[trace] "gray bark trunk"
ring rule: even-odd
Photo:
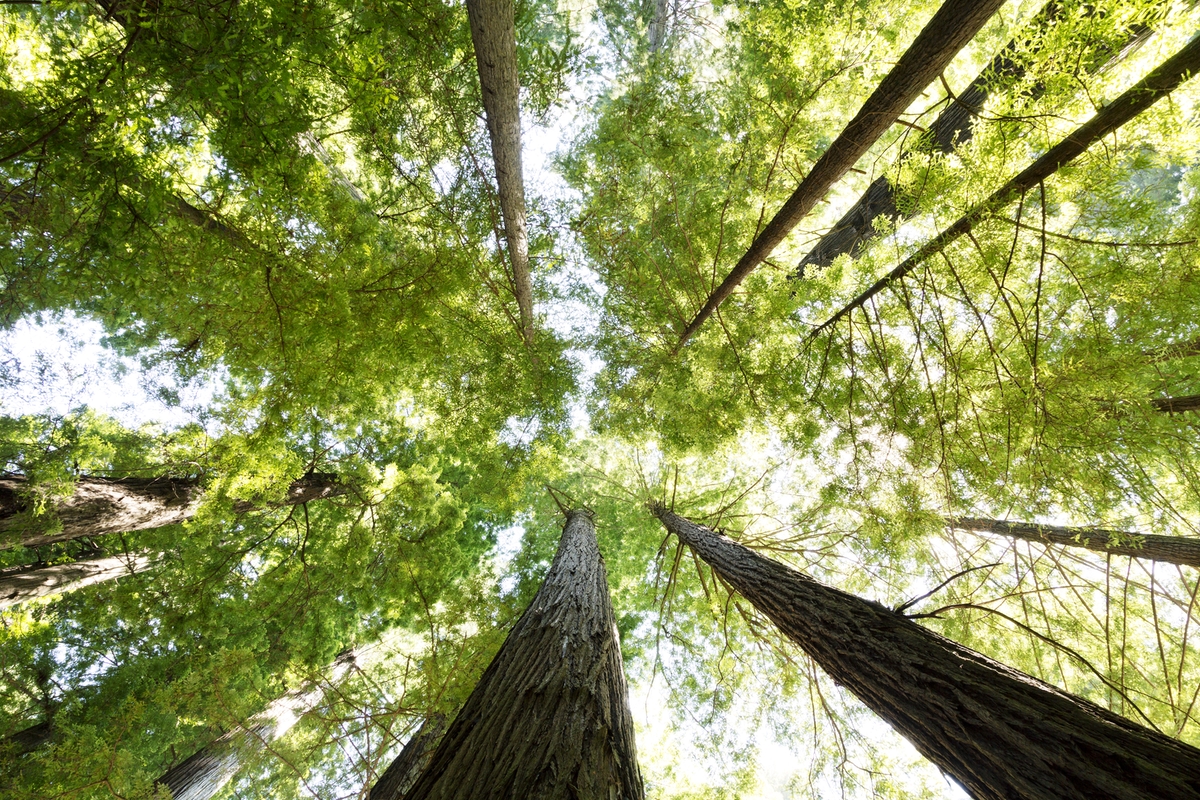
[[[1134,723],[961,646],[880,605],[825,586],[791,568],[757,554],[740,544],[658,506],[652,510],[666,526],[821,666],[823,670],[914,744],[918,750],[979,800],[1151,800],[1200,798],[1200,750]]]
[[[1127,91],[1007,183],[854,299],[813,331],[808,341],[860,307],[885,288],[907,275],[927,259],[970,230],[973,226],[1025,192],[1033,188],[1087,150],[1089,146],[1120,127],[1170,93],[1200,68],[1200,38],[1197,38]]]
[[[401,800],[417,779],[427,768],[434,751],[446,729],[447,723],[445,715],[435,714],[429,716],[410,739],[368,792],[367,800]]]
[[[1134,557],[1200,568],[1200,539],[1190,537],[1143,534],[1099,528],[1067,527],[1031,523],[967,518],[949,518],[945,521],[950,527],[979,532],[989,532],[1039,543],[1081,547],[1107,554]]]
[[[532,291],[529,266],[525,197],[522,172],[519,106],[519,79],[517,65],[513,0],[467,0],[468,17],[474,46],[484,108],[490,138],[506,242],[512,268],[514,292],[519,309],[521,332],[527,346],[533,343],[533,320]]]
[[[724,300],[771,252],[828,191],[887,130],[949,63],[1002,4],[1004,0],[946,0],[853,119],[819,159],[789,199],[762,231],[723,282],[712,292],[699,312],[683,332],[676,348],[676,353]]]
[[[556,557],[534,600],[515,626],[443,738],[429,765],[404,800],[507,800],[511,799],[640,800],[644,795],[637,760],[620,650],[603,565],[596,543],[594,524],[589,512],[574,511],[569,514]]]
[[[87,586],[143,571],[154,565],[154,560],[147,556],[119,555],[79,560],[70,563],[10,572],[0,576],[0,609],[9,607],[38,598],[69,592]]]

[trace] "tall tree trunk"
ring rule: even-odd
[[[417,779],[427,768],[436,747],[446,729],[447,720],[444,714],[433,714],[428,717],[370,789],[366,800],[401,800]]]
[[[287,693],[270,704],[266,709],[217,739],[165,773],[157,782],[169,789],[174,800],[207,800],[217,794],[237,773],[245,756],[262,750],[273,741],[287,733],[303,714],[312,709],[322,698],[324,691],[321,683],[314,682],[301,688]],[[335,659],[327,683],[337,684],[355,664],[355,651],[347,651]]]
[[[537,595],[515,626],[448,730],[427,768],[404,799],[412,800],[460,798],[474,800],[521,798],[597,800],[640,800],[643,796],[620,651],[603,565],[590,512],[571,511],[568,517],[555,559]]]
[[[1139,725],[992,660],[928,630],[884,606],[838,591],[656,505],[652,510],[664,524],[837,681],[913,743],[920,752],[957,781],[977,800],[1151,800],[1200,798],[1200,750]]]
[[[32,752],[51,740],[54,735],[54,728],[50,720],[46,720],[11,734],[0,740],[0,753],[7,749],[13,755],[22,755]]]
[[[519,79],[517,65],[513,0],[467,0],[468,17],[475,52],[485,114],[490,138],[506,242],[512,268],[514,292],[519,309],[521,332],[527,346],[533,343],[533,319],[532,292],[529,264],[525,197],[522,172],[519,106]]]
[[[182,522],[194,515],[203,497],[203,490],[195,479],[151,478],[131,478],[115,479],[84,477],[77,479],[73,496],[57,504],[53,510],[54,518],[62,528],[50,534],[29,530],[36,525],[20,512],[26,510],[22,495],[28,481],[20,476],[0,477],[0,551],[20,546],[32,547],[110,533],[143,530]],[[344,494],[348,487],[338,482],[336,475],[314,474],[293,482],[283,500],[275,502],[236,501],[233,509],[238,513],[299,504]]]
[[[764,261],[784,238],[827,192],[886,131],[932,81],[938,77],[949,63],[1002,4],[1004,0],[946,0],[853,119],[819,159],[791,196],[757,237],[726,278],[710,295],[696,316],[683,332],[676,347],[676,353],[716,309],[752,271]]]
[[[154,559],[144,555],[119,555],[79,560],[65,564],[34,568],[28,568],[0,574],[0,608],[6,608],[35,599],[76,590],[83,587],[144,571],[154,564]]]
[[[1052,526],[1033,523],[967,518],[947,518],[946,522],[950,527],[979,532],[989,532],[1039,543],[1081,547],[1108,554],[1134,557],[1200,568],[1200,538],[1135,533],[1098,528]]]
[[[1200,68],[1200,37],[1198,37],[1111,103],[1103,108],[1092,118],[937,236],[816,328],[808,337],[809,341],[864,304],[878,293],[914,270],[930,256],[939,252],[978,223],[1020,195],[1034,187],[1087,150],[1089,146],[1135,117],[1179,86]]]

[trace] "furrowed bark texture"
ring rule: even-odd
[[[1134,557],[1200,568],[1200,539],[1190,537],[1143,534],[1098,528],[1066,527],[1032,523],[968,518],[951,518],[946,521],[949,526],[970,531],[995,533],[1038,543],[1080,547],[1108,554]]]
[[[525,197],[522,172],[519,108],[519,84],[516,53],[514,7],[513,0],[467,0],[468,19],[474,46],[484,108],[491,144],[506,242],[513,273],[514,292],[518,305],[523,338],[528,346],[533,340],[532,292],[529,265]]]
[[[724,300],[774,249],[795,226],[916,99],[924,88],[933,81],[1001,5],[1004,0],[946,0],[853,119],[819,159],[792,195],[757,237],[722,283],[712,292],[699,312],[682,334],[675,351],[682,347]]]
[[[69,563],[24,570],[0,576],[0,608],[6,608],[38,598],[64,593],[91,585],[144,571],[154,564],[154,560],[146,556],[119,555],[81,560]]]
[[[928,630],[881,605],[838,591],[658,506],[653,511],[663,523],[827,672],[917,747],[922,754],[955,779],[977,800],[1148,800],[1200,798],[1200,750],[1139,725],[992,660]]]
[[[855,298],[810,334],[809,341],[821,332],[862,306],[882,290],[910,273],[930,256],[939,252],[974,226],[1020,195],[1036,186],[1087,150],[1089,146],[1138,115],[1179,86],[1200,68],[1200,36],[1157,68],[1148,76],[1101,110],[1092,118],[978,205],[906,259],[897,267]]]
[[[0,550],[21,546],[32,547],[111,533],[144,530],[182,522],[194,515],[203,497],[203,490],[194,479],[148,478],[113,479],[82,477],[77,480],[73,497],[54,506],[54,514],[62,529],[52,533],[30,532],[30,520],[17,515],[25,509],[20,495],[28,483],[23,477],[0,477]],[[344,494],[348,487],[339,483],[335,475],[315,474],[291,483],[284,500],[276,502],[236,501],[233,508],[238,513],[294,505]]]
[[[251,718],[243,725],[221,736],[164,774],[157,782],[169,788],[173,800],[207,800],[217,794],[237,773],[245,756],[262,750],[272,741],[284,735],[304,713],[313,708],[324,695],[321,684],[313,683],[303,688],[287,693],[273,702],[263,711]],[[339,656],[332,666],[328,682],[337,684],[355,664],[354,652],[350,651]]]
[[[443,738],[429,765],[404,800],[551,800],[640,800],[644,795],[637,759],[619,645],[602,561],[590,512],[574,511],[569,514],[556,557],[534,600],[515,626]]]
[[[401,800],[417,779],[427,768],[434,751],[446,729],[447,723],[445,715],[437,714],[429,716],[383,773],[368,793],[368,800]]]

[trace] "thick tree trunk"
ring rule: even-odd
[[[966,518],[949,518],[945,521],[950,527],[979,532],[989,532],[1039,543],[1081,547],[1108,554],[1134,557],[1200,568],[1200,538],[1135,533],[1098,528],[1066,527],[1032,523]]]
[[[319,702],[324,691],[321,684],[315,683],[285,694],[241,726],[223,735],[165,773],[157,782],[169,789],[174,800],[207,800],[217,794],[237,773],[245,756],[262,750],[271,742],[285,734],[302,716]],[[339,656],[332,665],[328,683],[337,684],[355,664],[355,652],[349,651]]]
[[[34,751],[51,740],[54,735],[54,728],[50,720],[46,720],[11,734],[0,740],[0,753],[7,749],[12,755],[23,755]]]
[[[853,119],[819,159],[792,195],[757,237],[727,277],[710,295],[696,316],[683,332],[676,348],[676,353],[745,278],[766,259],[782,240],[828,191],[887,130],[949,63],[1002,4],[1004,0],[946,0]]]
[[[1120,127],[1170,93],[1200,68],[1200,36],[1111,103],[1100,110],[1096,115],[991,195],[841,309],[810,334],[809,341],[864,304],[885,288],[907,275],[927,259],[970,230],[973,226],[1025,192],[1033,188],[1087,150],[1089,146]]]
[[[569,514],[556,557],[534,600],[515,626],[437,748],[429,765],[404,800],[507,800],[511,798],[553,800],[640,800],[643,796],[619,645],[602,561],[590,512],[574,511]]]
[[[447,723],[445,715],[435,714],[428,717],[370,789],[367,800],[401,800],[417,779],[427,768],[436,747],[446,729]]]
[[[822,669],[913,743],[919,751],[979,800],[1151,800],[1200,798],[1200,750],[1137,724],[994,661],[930,631],[886,607],[825,586],[791,568],[760,555],[659,505],[652,510],[666,526],[818,663]]]
[[[73,496],[55,506],[53,515],[62,528],[52,533],[32,532],[30,520],[20,514],[25,508],[21,495],[28,483],[22,476],[0,477],[0,550],[21,546],[32,547],[111,533],[143,530],[182,522],[194,515],[203,496],[203,490],[195,480],[158,477],[149,479],[135,478],[114,479],[83,477],[77,479]],[[335,475],[315,474],[291,483],[284,500],[277,502],[236,501],[233,509],[238,513],[299,504],[344,494],[348,487],[339,483]]]
[[[514,293],[518,304],[522,336],[528,346],[533,343],[533,315],[525,200],[522,171],[519,107],[519,81],[517,65],[513,0],[467,0],[467,10],[476,59],[487,126],[489,131],[506,242],[513,273]]]
[[[87,586],[144,571],[154,564],[154,559],[143,555],[119,555],[81,560],[65,564],[19,570],[0,574],[0,608],[6,608],[38,598],[69,592]]]

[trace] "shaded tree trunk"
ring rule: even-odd
[[[234,777],[247,755],[261,751],[271,742],[287,733],[303,714],[313,708],[320,700],[324,692],[322,685],[315,683],[287,693],[273,702],[263,711],[247,720],[245,724],[223,735],[165,773],[157,782],[169,789],[174,800],[207,800],[215,795]],[[355,664],[355,653],[348,650],[335,660],[330,670],[329,683],[338,683]]]
[[[447,723],[445,715],[435,714],[428,716],[419,729],[408,741],[397,756],[380,776],[368,793],[367,800],[401,800],[417,779],[427,768],[436,747],[446,729]]]
[[[1093,800],[1101,798],[1148,800],[1200,798],[1200,750],[1135,723],[992,660],[928,630],[884,606],[838,591],[656,505],[652,510],[664,524],[817,663],[822,669],[913,743],[921,753],[958,782],[977,800]]]
[[[111,533],[144,530],[182,522],[194,515],[203,497],[203,490],[196,480],[159,477],[114,479],[87,477],[77,479],[73,496],[57,504],[53,510],[53,519],[62,525],[60,529],[49,533],[36,530],[42,520],[33,521],[21,513],[27,510],[22,494],[28,484],[24,477],[0,477],[0,550],[21,546],[32,547]],[[299,504],[344,494],[348,487],[338,482],[336,475],[314,474],[291,483],[284,500],[275,502],[236,501],[233,509],[238,513]]]
[[[1086,151],[1088,147],[1132,119],[1179,86],[1200,68],[1200,38],[1196,38],[1092,118],[937,236],[906,259],[897,267],[855,298],[812,332],[808,341],[863,305],[878,293],[914,270],[929,257],[941,251],[952,242],[971,230],[973,226],[1025,192],[1031,189]]]
[[[853,119],[817,161],[789,199],[760,233],[726,278],[709,296],[697,315],[682,333],[676,348],[676,353],[745,278],[764,261],[791,230],[825,195],[828,191],[887,130],[931,82],[939,76],[962,47],[966,45],[1002,4],[1004,0],[946,0]]]
[[[0,574],[0,608],[6,608],[35,599],[76,590],[91,585],[144,571],[154,565],[154,559],[144,555],[118,555],[80,560],[65,564],[31,568],[25,568]]]
[[[46,720],[9,735],[0,742],[0,749],[7,748],[15,755],[24,755],[37,749],[51,740],[54,735],[54,728],[50,720]]]
[[[1135,533],[1098,528],[1052,526],[1033,523],[967,518],[949,518],[945,521],[950,527],[979,532],[989,532],[1038,543],[1080,547],[1108,554],[1134,557],[1200,568],[1200,538]]]
[[[506,242],[512,268],[514,292],[519,309],[521,332],[527,346],[533,343],[532,286],[530,280],[525,197],[522,172],[519,106],[519,79],[517,65],[513,0],[467,0],[467,10],[476,59],[486,120],[490,138]]]
[[[461,798],[474,800],[505,799],[640,800],[644,795],[638,766],[619,644],[607,588],[605,568],[597,547],[591,512],[571,511],[568,517],[555,559],[535,598],[515,626],[448,730],[427,768],[404,798],[410,800]]]

